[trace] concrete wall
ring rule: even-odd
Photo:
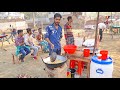
[[[24,21],[20,22],[16,22],[16,29],[24,29],[28,28],[28,26],[26,22]]]
[[[4,31],[10,28],[10,25],[14,26],[13,27],[13,28],[20,29],[26,29],[28,26],[25,21],[19,21],[15,22],[10,22],[0,23],[0,30]]]

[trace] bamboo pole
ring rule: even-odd
[[[43,32],[43,22],[41,20],[41,26]]]
[[[33,11],[33,25],[34,27],[32,28],[35,28],[35,13]]]
[[[112,28],[113,24],[112,17],[112,11],[111,14],[111,23],[110,21],[111,25],[110,28],[111,30],[110,32],[112,37],[113,40],[113,32]]]
[[[95,52],[97,43],[98,37],[97,39],[98,35],[98,29],[99,17],[99,11],[97,14],[97,18],[96,27],[95,40],[93,52],[93,55],[95,55]]]

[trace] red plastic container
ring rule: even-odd
[[[70,64],[69,68],[72,69],[74,69],[77,65],[77,71],[76,72],[80,75],[82,75],[82,72],[84,68],[84,63],[82,61],[74,60],[70,60]],[[67,75],[68,75],[68,74],[67,73]]]
[[[84,63],[82,61],[78,61],[78,66],[77,64],[78,68],[77,72],[81,77],[82,73],[82,72],[84,68]]]
[[[106,60],[108,56],[108,51],[106,50],[102,50],[101,49],[100,54],[102,54],[101,58],[102,60]]]
[[[97,54],[98,59],[101,59],[102,55],[101,54]]]
[[[76,68],[75,67],[76,60],[70,60],[70,66],[68,66],[72,69]]]
[[[77,46],[73,45],[65,45],[63,48],[66,53],[70,54],[74,54],[75,50],[76,52]]]
[[[90,55],[90,49],[86,49],[88,48],[84,49],[84,53],[83,51],[84,54],[84,57],[89,57]]]

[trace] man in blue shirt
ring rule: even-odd
[[[49,54],[50,56],[52,52],[56,52],[59,56],[61,53],[61,46],[60,41],[62,37],[62,28],[59,24],[62,17],[59,13],[56,13],[54,16],[54,23],[46,27],[46,31],[45,38],[46,40],[49,44]]]

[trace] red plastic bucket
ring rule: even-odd
[[[76,51],[77,47],[78,46],[72,45],[65,45],[63,48],[66,53],[71,54],[72,54]]]
[[[83,51],[84,54],[84,57],[89,57],[90,55],[90,49],[86,49],[88,48],[84,49],[84,53]]]
[[[106,60],[108,56],[108,51],[106,50],[102,50],[101,49],[100,54],[102,54],[101,58],[102,60]]]

